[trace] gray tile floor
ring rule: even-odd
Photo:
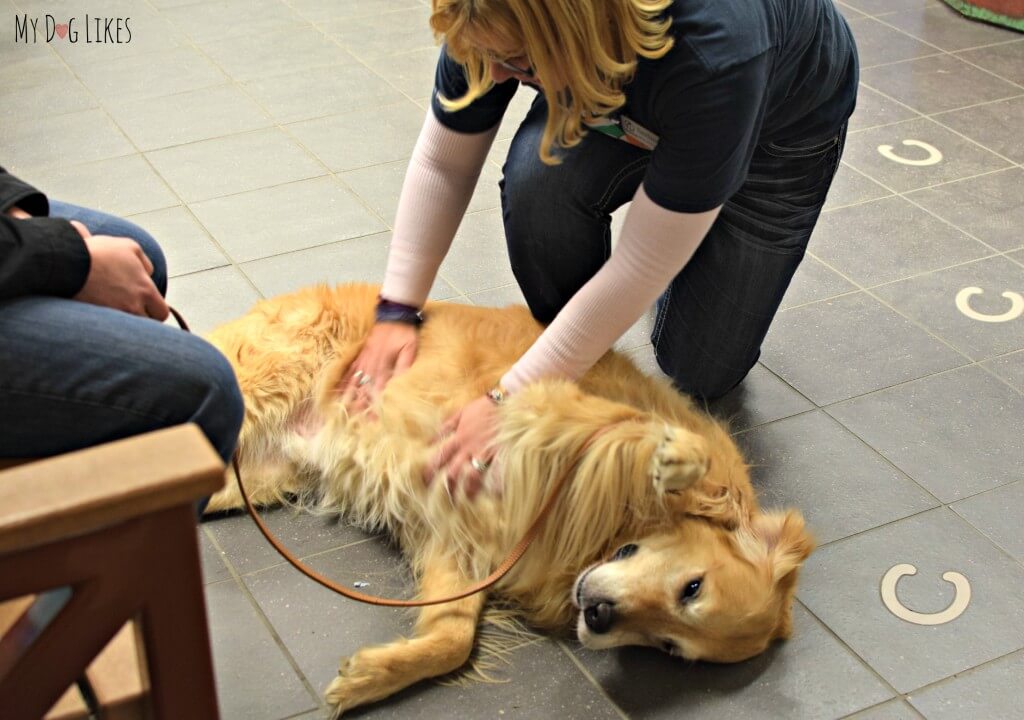
[[[937,0],[849,0],[842,6],[861,45],[864,80],[841,171],[809,251],[749,380],[715,409],[732,421],[766,503],[801,506],[823,544],[808,564],[798,596],[795,636],[759,658],[737,666],[685,665],[644,649],[591,654],[565,638],[539,638],[516,649],[496,674],[503,683],[415,687],[354,717],[701,718],[1018,718],[1024,679],[1024,511],[1024,133],[1024,36],[960,18]],[[135,0],[0,0],[0,17],[77,18],[78,39],[15,45],[9,28],[0,34],[0,162],[55,196],[131,217],[156,235],[166,248],[173,277],[170,298],[201,331],[243,313],[254,300],[320,281],[380,280],[403,171],[424,112],[436,53],[422,0]],[[242,516],[205,523],[201,535],[220,699],[225,718],[321,717],[320,693],[344,654],[410,629],[410,616],[342,602],[282,565]],[[496,185],[504,151],[531,98],[523,91],[516,99],[432,296],[483,305],[519,300],[503,246]],[[338,578],[368,581],[374,590],[401,592],[409,580],[390,547],[336,521],[274,512],[270,520],[299,555]],[[881,578],[900,562],[919,569],[898,584],[898,600],[918,613],[938,613],[952,602],[955,590],[941,575],[953,570],[968,578],[972,599],[961,617],[930,627],[901,620],[882,603]],[[85,44],[84,14],[130,19],[131,43]],[[646,318],[618,344],[653,373]]]

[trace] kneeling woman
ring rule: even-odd
[[[499,388],[467,405],[448,422],[433,465],[463,478],[472,493],[493,452],[495,401],[542,377],[580,378],[655,302],[658,308],[651,340],[659,364],[681,390],[703,399],[717,398],[739,383],[758,359],[762,341],[803,254],[839,163],[858,84],[857,54],[851,32],[831,0],[434,0],[430,24],[444,41],[437,68],[433,98],[403,185],[376,324],[344,382],[363,406],[415,358],[419,313],[464,213],[506,107],[522,83],[539,93],[512,141],[501,182],[504,227],[513,270],[534,316],[548,327],[539,339],[503,376]],[[628,201],[633,201],[613,253],[610,238],[610,213]]]

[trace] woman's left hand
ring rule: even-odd
[[[431,483],[439,472],[446,471],[449,494],[454,497],[458,485],[462,484],[468,498],[473,499],[482,487],[483,479],[496,452],[494,445],[498,427],[498,409],[494,402],[485,395],[474,400],[453,415],[443,424],[435,443],[436,451],[426,471],[426,483]]]

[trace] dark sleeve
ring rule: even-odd
[[[17,206],[26,212],[37,217],[46,217],[49,212],[47,197],[30,185],[9,174],[4,168],[0,167],[0,213],[4,213],[13,206]]]
[[[27,295],[50,295],[68,297],[75,295],[85,283],[90,267],[90,256],[82,238],[66,219],[44,217],[48,212],[48,202],[43,194],[0,168],[0,301]],[[6,210],[15,205],[36,217],[26,220],[16,220],[5,215]]]
[[[669,78],[660,90],[657,110],[662,130],[644,181],[644,188],[649,197],[660,206],[671,211],[695,213],[711,210],[725,203],[742,185],[758,140],[766,109],[769,66],[767,54],[763,54],[694,84],[674,83]]]
[[[56,218],[36,218],[19,221],[0,214],[0,301],[27,295],[50,295],[68,297],[75,295],[83,286],[90,270],[90,256],[82,238],[67,220]]]
[[[442,46],[435,74],[435,84],[432,96],[431,104],[434,115],[443,125],[452,130],[463,133],[478,133],[491,129],[500,122],[508,105],[518,88],[518,81],[511,79],[503,83],[494,85],[492,89],[465,108],[456,112],[447,111],[440,102],[439,95],[449,99],[457,99],[463,96],[467,89],[467,83],[462,66],[448,55],[446,46]]]

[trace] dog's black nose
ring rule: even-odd
[[[584,622],[593,633],[602,634],[608,631],[611,627],[614,617],[614,610],[612,604],[607,602],[601,602],[595,605],[589,606],[584,610]]]

